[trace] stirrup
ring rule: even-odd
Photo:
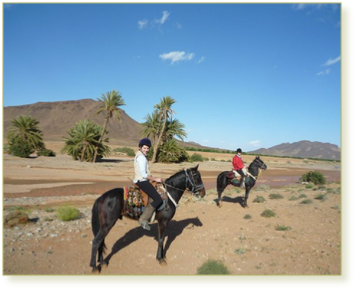
[[[140,226],[142,226],[143,229],[150,231],[151,228],[150,227],[148,223],[148,221],[146,221],[143,223],[142,224],[139,220],[138,222]]]

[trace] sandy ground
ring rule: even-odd
[[[251,191],[248,209],[240,207],[244,192],[231,186],[226,189],[221,209],[216,204],[216,177],[222,171],[231,169],[231,154],[203,153],[207,158],[218,160],[199,163],[199,167],[207,193],[203,199],[194,199],[187,191],[180,202],[179,207],[167,230],[166,245],[167,266],[160,266],[155,258],[157,247],[157,222],[152,223],[152,232],[145,231],[138,226],[136,221],[126,218],[119,220],[106,239],[108,251],[112,256],[108,267],[102,271],[100,275],[195,275],[201,265],[209,259],[221,260],[233,275],[341,275],[341,212],[340,163],[266,157],[262,158],[268,167]],[[4,155],[3,168],[3,200],[4,216],[17,207],[25,208],[31,217],[39,221],[19,228],[6,229],[4,236],[3,253],[3,275],[92,275],[89,265],[92,235],[90,225],[90,210],[95,199],[106,190],[131,184],[133,165],[132,158],[113,156],[95,164],[81,163],[61,154],[54,158],[43,157],[24,159]],[[67,222],[63,225],[46,218],[45,207],[55,208],[62,204],[74,205],[82,212],[81,221]],[[298,182],[301,175],[311,170],[317,170],[325,175],[327,183],[324,187],[307,188]],[[155,176],[166,178],[184,168],[194,167],[196,163],[178,164],[152,164],[151,170]],[[269,218],[260,215],[267,209],[274,211],[277,216]],[[41,235],[37,233],[51,227],[56,234]],[[259,195],[267,200],[262,203],[252,202]],[[244,156],[245,164],[251,162],[254,156]],[[282,199],[271,199],[270,194],[281,194]],[[300,203],[307,199],[311,200],[309,204]],[[285,230],[278,230],[278,226],[284,226]],[[325,195],[324,201],[316,198]]]

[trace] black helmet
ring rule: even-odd
[[[144,145],[151,147],[151,142],[148,138],[144,138],[140,140],[139,143],[139,147],[142,147]]]
[[[242,153],[242,152],[241,148],[239,148],[235,151],[238,153]]]

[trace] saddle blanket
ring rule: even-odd
[[[126,187],[125,185],[124,190],[124,208],[122,214],[130,217],[135,219],[139,219],[139,218],[144,211],[149,201],[146,193],[142,191],[139,187],[135,186]],[[164,209],[163,208],[166,203],[166,191],[162,184],[158,184],[160,185],[155,185],[156,190],[160,195],[163,201],[163,204],[158,210]]]

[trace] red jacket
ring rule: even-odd
[[[242,157],[240,157],[237,155],[235,155],[232,161],[232,163],[234,170],[240,170],[245,167],[243,162],[241,158]]]

